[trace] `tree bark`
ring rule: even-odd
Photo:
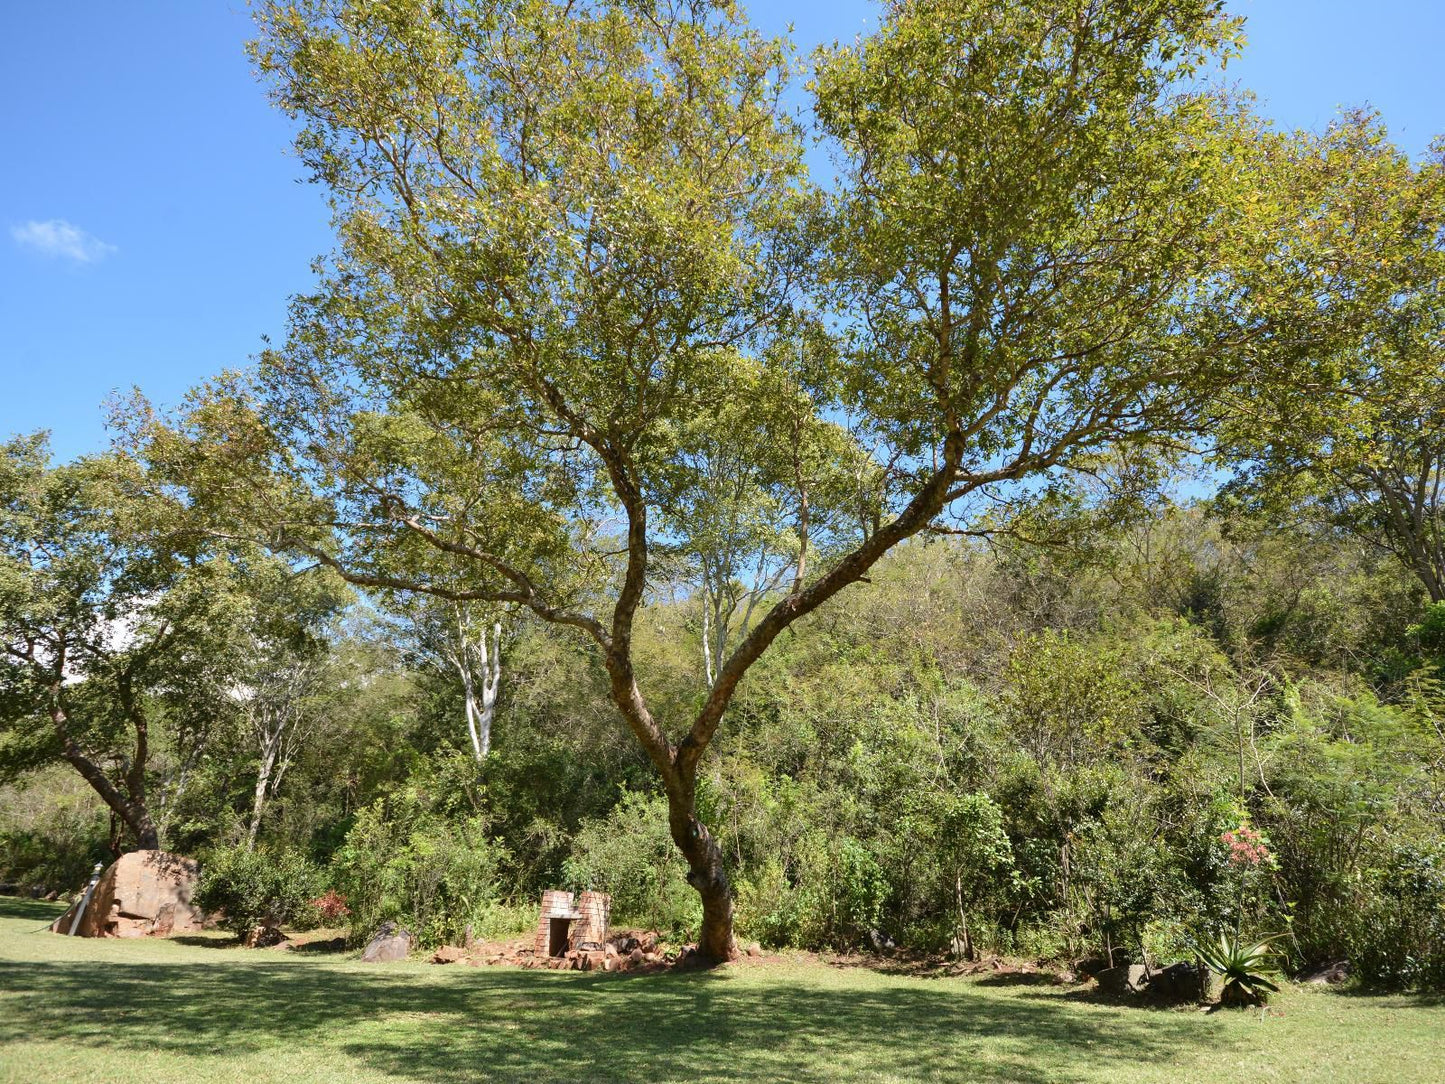
[[[143,714],[135,709],[129,673],[123,676],[121,691],[125,713],[136,728],[135,754],[124,773],[123,782],[130,794],[124,793],[110,778],[80,747],[72,736],[69,717],[64,705],[63,686],[67,654],[63,645],[48,672],[49,712],[53,728],[61,744],[62,755],[102,799],[112,814],[129,828],[141,849],[159,849],[158,830],[145,803],[145,762],[148,756],[146,720]],[[26,657],[32,666],[37,666],[33,646]],[[118,842],[112,832],[111,850],[116,850]]]
[[[695,781],[668,790],[669,822],[672,837],[689,864],[688,882],[698,893],[704,909],[697,949],[699,955],[708,962],[721,963],[736,959],[738,952],[733,933],[733,902],[731,886],[721,850],[707,828],[697,816],[695,806]]]
[[[132,801],[122,794],[99,767],[81,752],[71,739],[63,737],[63,756],[79,773],[105,802],[108,808],[125,823],[135,837],[139,849],[159,849],[158,830],[143,802]]]
[[[277,741],[268,740],[263,742],[262,755],[259,767],[253,802],[253,809],[247,835],[246,848],[248,852],[253,850],[266,803],[267,792],[275,762]]]

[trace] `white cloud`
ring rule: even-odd
[[[104,242],[62,218],[43,221],[29,221],[11,228],[11,235],[18,244],[30,247],[49,256],[63,257],[79,263],[97,262],[118,251],[116,246]]]

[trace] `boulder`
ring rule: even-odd
[[[1304,983],[1337,985],[1343,983],[1350,977],[1350,966],[1348,960],[1338,960],[1301,975],[1298,981]]]
[[[1200,1003],[1208,998],[1211,982],[1210,973],[1205,966],[1184,962],[1178,962],[1153,972],[1148,979],[1147,991],[1151,999],[1166,1003],[1175,1004]]]
[[[1101,992],[1114,996],[1141,992],[1147,981],[1147,968],[1141,964],[1133,964],[1106,968],[1097,972],[1094,976]]]
[[[390,962],[407,959],[413,947],[414,937],[409,931],[389,921],[383,923],[363,952],[362,962]]]
[[[76,935],[90,937],[114,936],[121,937],[162,936],[201,931],[207,916],[191,903],[199,878],[199,866],[194,860],[158,850],[146,850],[125,854],[102,874],[76,928]],[[84,900],[83,895],[50,928],[66,934]]]

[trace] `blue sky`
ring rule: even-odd
[[[265,335],[282,338],[287,298],[310,284],[310,261],[331,244],[323,193],[304,182],[289,149],[290,125],[269,106],[242,51],[251,23],[240,0],[78,0],[37,4],[0,0],[0,327],[0,435],[49,428],[57,454],[67,457],[105,446],[101,403],[112,391],[136,385],[161,404],[172,404],[192,385],[223,368],[244,366]],[[1248,17],[1249,50],[1227,73],[1262,96],[1264,111],[1287,126],[1320,127],[1343,105],[1370,103],[1382,110],[1399,144],[1416,154],[1445,126],[1444,0],[1232,0],[1233,9]],[[768,4],[753,0],[757,19],[771,32],[792,21],[799,47],[868,32],[875,13],[863,0]]]

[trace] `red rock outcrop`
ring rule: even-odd
[[[191,903],[199,875],[199,865],[194,860],[159,850],[145,850],[126,854],[104,871],[75,931],[76,935],[90,937],[122,937],[165,936],[202,930],[207,917]],[[50,926],[55,932],[68,933],[83,897]]]

